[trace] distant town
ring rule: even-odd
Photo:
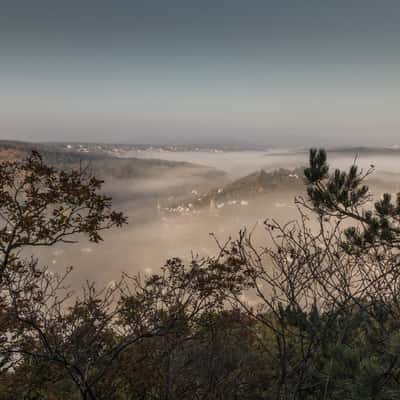
[[[194,145],[157,145],[135,144],[110,144],[88,143],[59,143],[60,147],[67,151],[86,153],[104,153],[116,157],[123,157],[130,153],[135,152],[139,153],[146,152],[152,153],[157,152],[163,153],[166,152],[204,152],[221,153],[231,151],[238,151],[249,150],[266,151],[271,149],[266,146],[245,147],[241,146],[216,146]]]

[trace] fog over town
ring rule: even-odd
[[[254,230],[254,239],[261,245],[265,239],[264,221],[270,217],[284,223],[299,217],[294,197],[304,195],[303,168],[308,163],[308,151],[301,149],[236,150],[220,148],[178,148],[146,146],[67,144],[43,144],[45,152],[57,154],[56,160],[61,166],[63,157],[70,156],[87,159],[93,173],[106,181],[102,191],[113,198],[114,207],[125,212],[130,224],[119,230],[112,230],[104,234],[104,242],[94,244],[81,239],[77,245],[62,245],[49,249],[35,249],[35,253],[56,272],[72,265],[76,267],[70,277],[75,287],[87,279],[106,284],[124,272],[149,274],[160,270],[168,258],[179,257],[188,262],[194,257],[214,256],[218,250],[216,239],[222,243],[231,237],[235,239],[241,229]],[[329,163],[334,168],[347,168],[355,162],[365,171],[373,167],[375,171],[368,179],[376,196],[386,190],[395,191],[399,189],[396,176],[400,171],[400,153],[396,146],[388,148],[342,148],[329,151]]]
[[[400,0],[0,0],[0,400],[400,400]]]

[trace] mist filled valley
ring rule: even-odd
[[[267,243],[268,238],[264,231],[264,221],[271,218],[283,223],[299,218],[294,197],[304,195],[303,168],[308,164],[308,151],[294,149],[257,151],[205,150],[126,149],[116,146],[99,150],[100,145],[87,148],[83,145],[62,145],[36,145],[55,166],[77,167],[81,161],[96,176],[104,180],[103,192],[112,198],[114,208],[123,211],[128,218],[128,226],[104,232],[104,241],[94,245],[80,236],[78,244],[58,245],[50,248],[34,248],[34,254],[52,270],[59,272],[70,266],[75,267],[69,278],[73,287],[77,288],[87,281],[96,281],[100,286],[119,279],[122,273],[134,274],[139,272],[144,275],[158,272],[168,258],[179,257],[187,263],[193,258],[215,256],[218,252],[217,240],[224,244],[230,237],[235,239],[243,228],[253,232],[253,239],[260,248]],[[384,191],[395,193],[399,190],[398,177],[400,173],[400,149],[346,148],[329,152],[329,162],[332,167],[346,169],[355,162],[366,171],[373,166],[376,171],[367,179],[377,199]]]
[[[0,273],[3,329],[0,344],[0,400],[38,399],[127,400],[234,400],[319,399],[328,388],[340,397],[355,390],[377,390],[366,380],[346,380],[356,368],[362,378],[366,370],[381,377],[398,362],[386,362],[398,335],[397,301],[400,291],[399,251],[400,191],[400,148],[299,149],[248,149],[164,147],[70,143],[32,143],[7,141],[0,143],[1,214],[0,249],[3,255]],[[281,396],[280,376],[283,372],[288,393],[301,393],[311,378],[317,397]],[[397,379],[381,387],[384,399],[397,384]],[[384,369],[367,369],[366,364],[378,362]],[[329,384],[331,378],[340,384]]]
[[[312,1],[242,0],[90,0],[80,1],[0,1],[0,400],[400,400],[400,1],[391,0]]]

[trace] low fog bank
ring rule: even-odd
[[[147,159],[158,158],[165,160],[190,162],[215,168],[226,172],[233,178],[241,177],[260,169],[272,170],[284,166],[287,168],[294,168],[299,165],[303,164],[306,159],[305,154],[291,154],[287,156],[276,156],[272,153],[260,151],[203,151],[165,151],[161,152],[157,151],[149,151],[141,152],[133,151],[125,154],[126,157],[134,157]]]
[[[177,203],[189,198],[193,192],[205,193],[218,186],[223,186],[229,182],[229,178],[217,171],[205,171],[200,168],[176,168],[172,171],[166,171],[162,173],[156,173],[151,176],[134,178],[125,178],[119,179],[108,175],[101,177],[104,179],[103,192],[112,197],[114,206],[119,209],[124,211],[129,217],[131,223],[135,223],[148,220],[157,217],[157,211],[159,204],[172,203]]]
[[[126,153],[126,157],[134,157],[146,159],[151,159],[156,158],[170,161],[189,162],[211,167],[224,171],[234,178],[242,177],[257,170],[264,169],[268,171],[280,168],[285,168],[292,169],[307,165],[308,161],[308,150],[297,151],[288,149],[280,151],[187,151],[178,151],[174,152],[162,151],[130,152]],[[377,173],[400,173],[400,151],[383,151],[371,149],[350,149],[340,150],[333,150],[328,152],[329,162],[333,168],[347,168],[356,160],[358,165],[364,169],[368,169],[370,165],[374,165]]]
[[[270,170],[282,167],[289,168],[307,165],[308,154],[304,153],[277,155],[255,152],[207,154],[205,159],[200,153],[187,153],[174,155],[178,157],[191,155],[194,162],[228,171],[231,176],[207,175],[194,170],[189,174],[185,168],[151,175],[127,179],[105,176],[105,192],[114,198],[115,207],[124,211],[129,218],[129,226],[104,233],[104,242],[97,245],[81,240],[78,244],[40,250],[36,253],[51,269],[60,271],[71,264],[75,268],[71,276],[73,287],[79,286],[86,280],[95,280],[100,284],[105,284],[118,278],[123,271],[131,274],[139,272],[146,274],[157,271],[169,257],[179,257],[189,261],[193,255],[206,256],[216,254],[218,248],[209,233],[214,233],[222,243],[231,236],[235,238],[241,228],[255,229],[256,244],[260,245],[267,240],[263,228],[263,221],[267,218],[274,218],[283,223],[298,217],[294,203],[295,196],[303,193],[302,177],[295,175],[293,184],[279,183],[273,190],[246,192],[246,186],[221,200],[209,194],[222,192],[236,186],[228,183],[236,179],[236,170],[239,177],[263,168]],[[369,180],[373,192],[378,196],[384,191],[395,192],[399,190],[400,157],[384,157],[378,154],[360,154],[356,162],[366,170],[373,164],[377,172]],[[346,168],[354,162],[355,154],[329,154],[329,162],[332,167]],[[197,198],[207,199],[198,207],[191,204]]]
[[[264,217],[271,216],[282,220],[296,217],[296,212],[293,202],[293,194],[283,193],[270,196],[262,196],[254,200],[249,199],[231,206],[226,205],[224,210],[207,207],[198,214],[183,213],[176,215],[167,215],[159,214],[155,209],[153,215],[148,215],[147,219],[136,217],[141,210],[131,209],[126,210],[130,220],[129,225],[119,230],[108,231],[104,235],[104,242],[96,245],[82,239],[77,245],[59,246],[50,250],[44,249],[40,251],[41,259],[54,270],[61,270],[70,265],[75,265],[74,271],[71,276],[74,286],[78,286],[87,279],[98,281],[101,285],[119,277],[123,271],[132,274],[137,272],[148,273],[155,272],[165,263],[166,259],[173,257],[180,257],[187,261],[191,259],[192,255],[209,256],[216,254],[217,248],[215,241],[209,234],[214,233],[221,242],[226,241],[229,236],[236,237],[240,229],[247,227],[251,229],[256,229],[258,238],[262,236]]]

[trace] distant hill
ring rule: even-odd
[[[337,147],[327,148],[328,155],[367,155],[371,154],[380,155],[400,155],[400,145],[392,145],[394,146],[380,147],[354,146],[355,147]],[[307,154],[310,150],[307,148],[302,148],[298,149],[289,149],[285,151],[279,151],[266,153],[266,157],[277,157],[289,155],[300,154]]]
[[[1,147],[0,150],[0,161],[15,161],[24,157],[25,155],[25,153],[21,151],[14,148],[5,148]]]
[[[229,183],[205,192],[192,191],[191,196],[178,204],[169,204],[164,208],[167,212],[188,214],[206,208],[214,208],[219,209],[240,206],[246,206],[267,196],[282,197],[294,195],[301,193],[304,188],[303,175],[303,168],[299,168],[292,170],[280,169],[270,172],[262,170],[253,173]]]
[[[50,144],[34,143],[14,141],[8,141],[4,140],[0,142],[0,160],[10,159],[11,160],[25,157],[34,150],[39,152],[47,163],[56,165],[59,164],[71,164],[78,163],[83,160],[91,161],[92,160],[97,160],[107,158],[107,155],[104,154],[86,153],[74,151],[67,151],[57,144]]]
[[[347,153],[363,155],[364,154],[390,155],[400,154],[400,148],[396,146],[386,147],[368,147],[361,146],[357,147],[349,147],[333,148],[328,151],[332,154],[338,153],[336,154],[349,154]]]
[[[303,184],[302,176],[304,172],[299,168],[294,170],[278,169],[271,172],[267,172],[263,170],[258,171],[237,180],[227,185],[223,188],[218,190],[214,194],[218,199],[225,200],[245,196],[253,196],[259,194],[272,192],[277,190],[282,191],[293,190],[297,188],[301,188]],[[210,194],[212,197],[213,193]]]
[[[155,159],[125,158],[116,158],[104,153],[89,152],[85,146],[82,152],[68,150],[65,145],[28,143],[11,141],[0,141],[0,160],[14,160],[24,158],[33,150],[38,151],[43,157],[46,162],[59,168],[74,168],[82,164],[88,167],[95,176],[105,181],[104,191],[112,196],[115,201],[146,201],[150,198],[154,199],[167,197],[176,201],[180,198],[188,196],[192,190],[207,191],[216,186],[225,184],[228,180],[225,172],[209,167],[190,163]]]
[[[161,177],[166,173],[172,174],[177,173],[181,176],[199,176],[208,177],[211,179],[224,177],[226,173],[210,167],[184,162],[180,162],[155,159],[127,158],[109,158],[107,159],[94,160],[90,164],[94,172],[104,178],[110,177],[118,179],[146,178]]]
[[[68,166],[72,167],[81,162],[88,162],[94,173],[98,174],[103,177],[110,177],[118,179],[142,178],[158,176],[168,171],[178,170],[185,171],[188,174],[198,174],[213,177],[220,177],[225,175],[225,173],[209,167],[194,164],[186,162],[179,162],[156,159],[122,158],[113,157],[104,153],[71,151],[65,149],[64,145],[52,144],[33,143],[14,141],[0,141],[0,160],[13,160],[20,159],[27,156],[30,152],[34,150],[39,152],[47,163],[59,166]]]

